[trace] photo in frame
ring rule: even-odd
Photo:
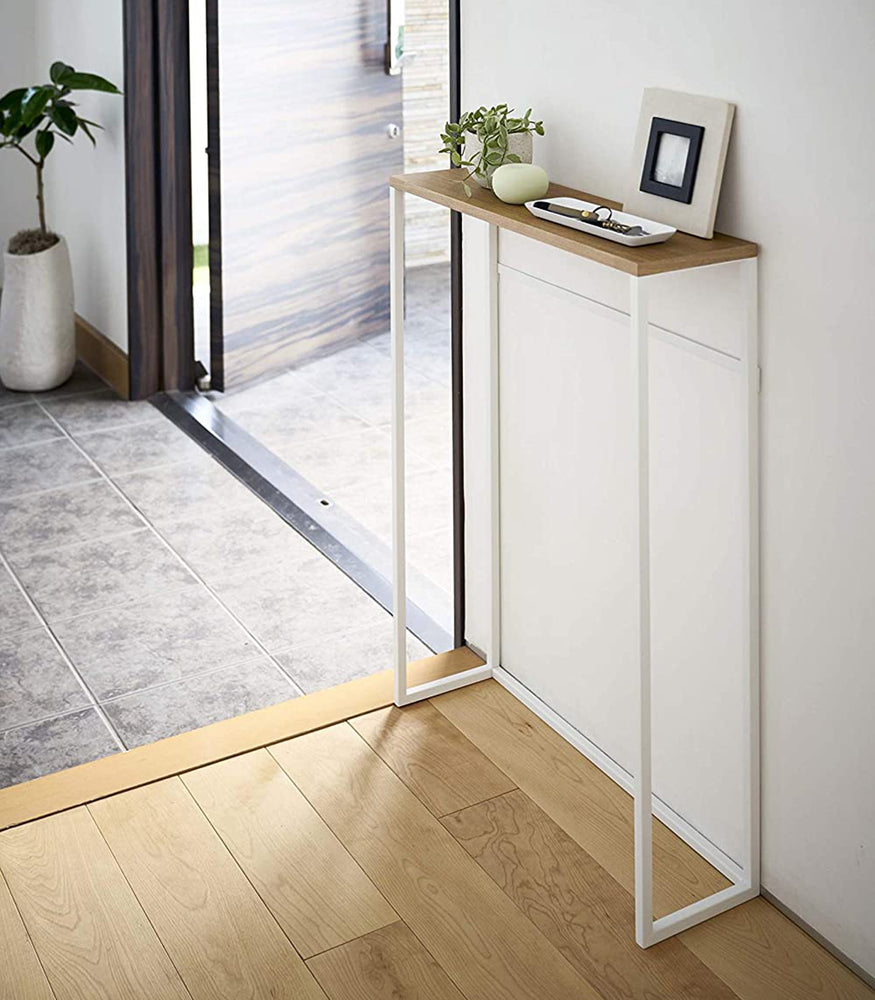
[[[665,223],[690,234],[706,238],[712,237],[735,106],[728,101],[648,87],[644,92],[623,207],[624,211]]]

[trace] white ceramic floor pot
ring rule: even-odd
[[[507,153],[519,155],[521,163],[531,163],[533,154],[533,138],[530,132],[524,133],[513,133],[508,136],[508,146]],[[464,159],[472,159],[479,153],[481,146],[481,140],[475,135],[468,135],[466,139],[464,155]],[[472,178],[482,187],[491,189],[491,180],[493,172],[502,164],[496,164],[488,167],[485,177],[478,173],[474,173]]]
[[[0,379],[7,388],[20,391],[43,391],[60,385],[70,377],[76,359],[73,289],[69,251],[65,240],[61,238],[53,247],[35,254],[4,254],[5,275],[0,310]]]

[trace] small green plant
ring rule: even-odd
[[[472,193],[468,181],[475,174],[485,179],[488,175],[488,169],[509,162],[520,162],[520,156],[508,152],[508,136],[517,133],[533,133],[544,136],[544,126],[542,121],[531,121],[531,108],[521,117],[512,117],[514,113],[505,103],[491,108],[481,107],[473,111],[464,113],[457,123],[447,122],[441,137],[444,144],[440,152],[449,153],[454,166],[469,168],[462,181],[466,195],[470,198]],[[482,144],[474,154],[465,158],[466,135],[476,135]]]
[[[121,93],[114,84],[95,74],[79,72],[63,62],[54,62],[49,70],[50,83],[11,90],[0,99],[0,148],[15,149],[35,167],[40,230],[27,231],[16,238],[21,247],[17,252],[37,252],[56,243],[58,238],[48,231],[46,224],[44,173],[46,161],[54,146],[56,136],[70,142],[80,130],[96,145],[95,136],[91,130],[102,128],[99,124],[79,116],[76,110],[77,104],[69,98],[74,91],[96,91],[114,94]],[[25,141],[32,137],[32,150],[26,148]]]

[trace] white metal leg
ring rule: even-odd
[[[403,192],[390,187],[390,327],[393,376],[392,427],[393,545],[393,597],[395,674],[394,681],[395,703],[400,706],[407,702],[406,585],[405,480],[404,362],[403,343],[404,306],[404,239],[405,225]]]
[[[654,279],[630,278],[630,312],[634,382],[635,442],[637,460],[639,698],[638,703],[639,744],[634,787],[634,841],[636,941],[644,949],[758,895],[760,890],[759,559],[759,495],[758,418],[759,398],[757,260],[738,261],[746,303],[746,341],[743,370],[744,384],[747,489],[745,518],[749,535],[745,564],[745,588],[747,592],[748,666],[749,676],[744,700],[745,806],[747,829],[743,875],[735,885],[654,921],[652,829],[653,823],[650,568],[649,348],[647,282]]]
[[[746,304],[745,377],[745,400],[747,459],[747,521],[749,545],[746,567],[746,584],[748,592],[749,675],[743,724],[745,733],[747,793],[745,806],[748,820],[747,847],[744,863],[749,886],[759,892],[760,882],[760,633],[759,610],[760,602],[759,517],[759,410],[760,376],[758,353],[758,260],[751,259],[739,262]]]
[[[487,302],[489,346],[489,416],[490,472],[489,478],[491,547],[490,552],[490,626],[487,665],[491,671],[499,667],[501,662],[501,547],[500,518],[500,373],[498,284],[499,280],[498,259],[498,227],[490,224],[488,235],[488,269],[489,281]]]
[[[498,663],[500,636],[499,436],[498,421],[498,283],[497,227],[489,226],[488,268],[489,272],[488,317],[488,334],[490,343],[489,406],[490,438],[490,499],[492,540],[490,566],[491,620],[487,664],[446,677],[409,688],[407,678],[406,617],[405,467],[403,314],[404,306],[404,193],[390,187],[390,294],[393,383],[392,414],[393,498],[393,603],[394,625],[394,702],[399,707],[492,677],[492,663]]]
[[[630,281],[630,311],[634,384],[635,441],[638,462],[637,479],[638,560],[637,567],[639,666],[638,728],[639,734],[634,800],[634,837],[636,940],[640,947],[647,947],[652,943],[653,919],[651,704],[650,607],[649,406],[649,357],[647,299],[647,279],[632,277]]]

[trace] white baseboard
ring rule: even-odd
[[[628,793],[633,794],[634,779],[630,773],[557,713],[529,689],[504,669],[499,667],[494,669],[492,677]],[[745,875],[740,865],[661,799],[653,795],[653,814],[678,836],[736,885],[744,883]]]

